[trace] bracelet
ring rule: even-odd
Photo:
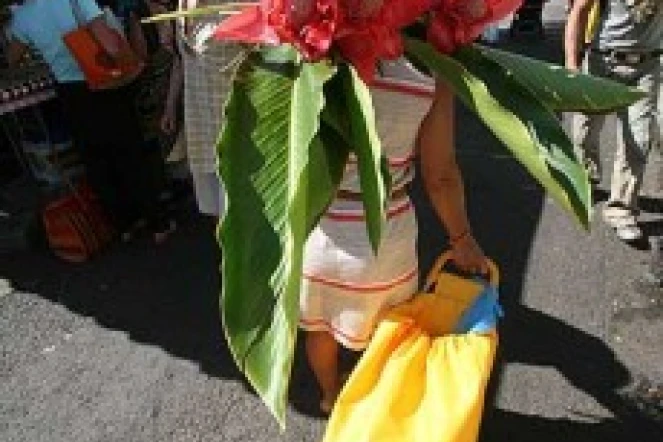
[[[449,239],[449,242],[452,247],[454,246],[460,241],[467,237],[471,235],[470,229],[468,228],[461,233]]]

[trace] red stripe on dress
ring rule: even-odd
[[[309,281],[353,292],[375,292],[387,290],[410,281],[418,275],[418,268],[416,267],[389,282],[374,284],[358,284],[350,283],[334,279],[327,278],[317,275],[303,273],[303,277]]]
[[[413,152],[408,155],[404,157],[387,158],[388,166],[398,168],[409,166],[414,158],[415,158],[415,154]],[[350,156],[347,162],[350,164],[357,164],[358,162],[356,156]]]
[[[426,98],[434,98],[434,90],[430,87],[419,85],[414,85],[407,83],[387,81],[383,79],[377,79],[373,81],[373,86],[378,89],[394,92],[398,92],[410,95]]]
[[[362,221],[366,218],[363,210],[338,210],[330,209],[324,214],[325,218],[341,222],[355,222]],[[387,212],[387,219],[390,219],[411,210],[412,204],[409,199],[406,202],[395,208],[391,209]]]
[[[314,327],[318,326],[322,326],[329,332],[337,335],[350,342],[358,344],[362,344],[367,342],[371,339],[367,338],[357,338],[349,335],[336,328],[330,323],[324,319],[308,320],[304,319],[300,319],[299,323],[305,327],[308,326]]]

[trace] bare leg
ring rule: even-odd
[[[306,332],[306,350],[309,363],[313,371],[321,390],[322,399],[320,405],[322,411],[326,413],[330,413],[340,389],[338,370],[338,359],[339,347],[332,335],[326,332]]]

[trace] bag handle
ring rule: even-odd
[[[452,256],[451,251],[445,251],[437,258],[428,275],[423,289],[426,292],[430,292],[437,281],[437,277],[442,271],[445,264],[450,261]],[[489,275],[489,282],[491,286],[496,287],[499,285],[499,270],[496,264],[490,259],[488,259]]]

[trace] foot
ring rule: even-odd
[[[617,237],[624,242],[634,242],[642,239],[643,235],[642,229],[637,224],[635,217],[631,216],[627,217],[611,218],[606,217],[605,222],[611,227],[612,227]]]
[[[321,412],[328,416],[332,411],[338,397],[339,392],[334,392],[336,393],[323,394],[323,397],[320,403],[320,408]]]
[[[632,242],[640,240],[643,236],[643,233],[640,227],[636,224],[632,225],[627,225],[615,227],[614,230],[617,237],[621,240],[625,242]]]

